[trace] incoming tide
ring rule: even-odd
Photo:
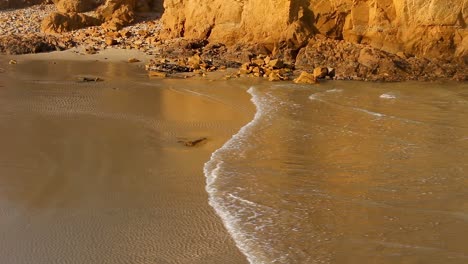
[[[248,90],[256,107],[255,117],[218,150],[214,152],[204,168],[210,205],[215,209],[240,249],[252,263],[468,263],[468,122],[468,85],[464,83],[396,83],[386,84],[351,82],[330,82],[315,86],[300,86],[289,84],[261,84],[253,86]]]

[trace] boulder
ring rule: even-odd
[[[313,72],[313,75],[318,79],[322,79],[327,77],[328,75],[328,68],[324,67],[316,67]]]
[[[200,69],[201,59],[199,55],[197,54],[195,54],[195,55],[189,58],[188,58],[187,62],[188,66],[195,70]]]
[[[69,12],[77,13],[86,12],[91,10],[97,7],[98,1],[94,0],[58,0],[60,1],[56,1],[55,5],[56,5],[58,11],[64,13],[71,13]]]
[[[298,78],[294,79],[294,83],[301,84],[313,84],[317,83],[317,80],[314,74],[303,71]]]
[[[110,30],[117,31],[130,24],[134,22],[135,16],[134,10],[136,1],[134,0],[107,0],[106,3],[98,8],[97,11],[100,19],[104,21],[103,28]]]
[[[41,27],[41,31],[45,33],[60,33],[80,29],[85,27],[96,26],[102,23],[99,19],[83,14],[75,13],[65,14],[56,12],[51,14],[42,21]]]
[[[363,48],[365,49],[361,49],[360,54],[359,52],[358,62],[363,65],[370,69],[376,69],[379,65],[380,58],[378,56],[374,51],[373,49],[369,48]]]

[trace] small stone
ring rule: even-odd
[[[294,83],[301,84],[313,84],[317,83],[316,77],[313,74],[303,71],[298,78],[294,79]]]
[[[136,33],[139,33],[137,34],[143,37],[145,37],[149,35],[148,31],[144,30],[140,30]]]
[[[166,78],[167,76],[168,75],[164,72],[154,71],[149,71],[148,74],[149,77],[153,77]]]
[[[11,60],[10,59],[9,64],[14,65],[12,64],[17,64],[17,61],[15,60]]]
[[[239,72],[241,74],[249,74],[253,71],[252,70],[250,66],[250,63],[245,63],[241,65]]]
[[[274,59],[269,61],[268,66],[273,68],[276,69],[283,68],[284,66],[284,62],[279,59]]]
[[[271,81],[280,81],[281,79],[280,75],[278,73],[272,72],[271,72],[268,77],[268,80]]]
[[[117,41],[115,39],[111,38],[106,38],[105,40],[105,44],[109,46],[112,46],[117,44]]]
[[[131,37],[132,35],[132,33],[130,31],[126,30],[122,30],[120,33],[121,36],[127,38]]]
[[[313,74],[316,78],[321,79],[325,78],[328,74],[328,68],[324,67],[316,67],[313,72]]]
[[[252,62],[254,64],[258,66],[262,66],[266,64],[265,63],[264,59],[258,58],[257,59],[253,59]]]
[[[328,68],[328,78],[329,76],[332,80],[335,76],[336,74],[336,72],[335,68]]]
[[[129,59],[128,60],[129,63],[134,63],[139,62],[141,61],[135,58],[131,58]]]
[[[253,73],[257,73],[260,74],[261,72],[261,68],[259,67],[254,67],[252,71]]]

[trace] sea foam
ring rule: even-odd
[[[250,263],[270,263],[266,256],[262,256],[258,254],[259,252],[254,253],[257,242],[254,235],[246,233],[242,231],[242,220],[238,214],[250,209],[255,216],[257,209],[260,205],[256,203],[242,198],[233,193],[224,193],[218,189],[216,185],[218,181],[225,180],[226,177],[233,177],[233,175],[225,171],[226,168],[224,159],[232,156],[241,156],[244,148],[248,147],[249,139],[261,119],[270,117],[275,108],[271,102],[272,97],[264,96],[259,95],[257,88],[251,87],[248,91],[252,96],[251,100],[254,104],[256,108],[255,117],[219,149],[212,154],[210,160],[205,164],[204,168],[207,184],[206,189],[209,195],[209,203],[221,218],[225,226],[240,250],[247,258]],[[242,206],[236,204],[240,202]],[[261,229],[261,225],[256,228]]]

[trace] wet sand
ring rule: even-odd
[[[213,81],[208,88],[206,81],[188,80],[149,80],[141,65],[124,62],[133,55],[112,56],[105,60],[106,55],[84,56],[68,53],[0,57],[0,68],[5,69],[0,75],[0,219],[0,263],[245,263],[246,259],[239,251],[218,217],[208,203],[203,165],[216,150],[252,118],[255,108],[249,103],[250,97],[245,91],[248,87],[235,82]],[[207,141],[193,148],[187,148],[177,141],[205,137]],[[80,83],[77,79],[84,76],[96,76],[105,81]],[[18,60],[17,65],[8,65],[11,58]]]

